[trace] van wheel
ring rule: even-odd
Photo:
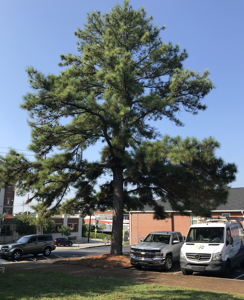
[[[20,250],[16,250],[14,251],[12,256],[13,260],[19,260],[22,255],[22,252]]]
[[[165,270],[168,271],[172,269],[173,263],[172,257],[169,255],[167,255],[165,260],[164,267]]]
[[[230,278],[232,273],[231,266],[230,262],[227,262],[226,265],[225,269],[223,273],[224,277],[226,278]]]
[[[244,259],[240,265],[243,269],[244,267]]]
[[[193,271],[182,269],[181,270],[183,275],[192,275],[193,273]]]
[[[48,247],[44,249],[43,254],[45,256],[50,256],[51,252],[51,248],[49,247]]]

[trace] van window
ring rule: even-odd
[[[191,228],[187,236],[186,242],[203,243],[223,243],[224,241],[224,228],[222,227],[199,227],[197,228]]]

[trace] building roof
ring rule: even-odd
[[[228,197],[227,202],[228,203],[219,206],[214,210],[213,211],[213,212],[220,211],[229,211],[227,212],[234,211],[244,211],[244,187],[240,188],[230,188]],[[163,202],[160,200],[158,200],[158,203],[164,206],[166,212],[171,212],[173,211],[169,202]],[[151,206],[147,205],[148,206],[145,206],[143,211],[146,212],[153,212],[153,208]]]
[[[240,188],[231,188],[229,191],[227,202],[225,205],[221,205],[219,206],[214,210],[212,211],[224,211],[224,210],[228,211],[232,211],[239,210],[237,211],[243,210],[244,212],[244,187]]]

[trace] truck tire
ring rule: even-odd
[[[133,266],[138,270],[141,270],[142,268],[142,266],[138,264]]]
[[[192,275],[193,273],[193,271],[182,269],[181,270],[183,275]]]
[[[164,268],[166,271],[170,271],[172,269],[173,263],[172,257],[170,255],[166,255],[165,261],[164,264]]]

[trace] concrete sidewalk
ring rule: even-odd
[[[58,249],[63,249],[61,248],[70,249],[81,249],[94,247],[109,246],[112,244],[110,242],[104,243],[104,241],[99,239],[90,239],[89,244],[85,238],[81,240],[83,241],[77,242],[75,242],[71,247],[67,246],[60,246],[55,248]]]

